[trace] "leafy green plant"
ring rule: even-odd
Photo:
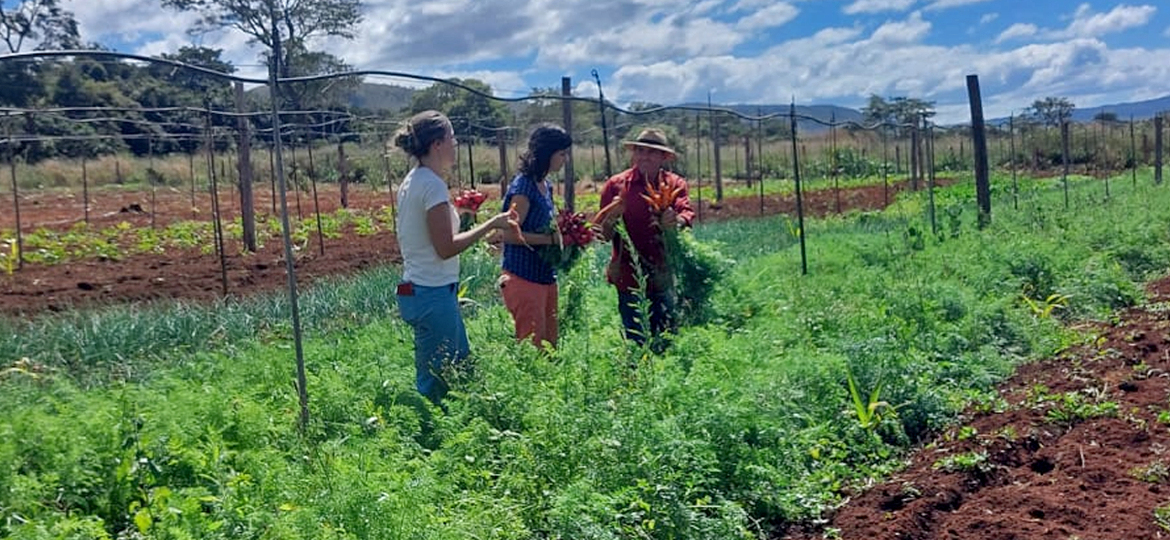
[[[988,456],[986,452],[980,452],[972,451],[948,456],[935,462],[932,467],[937,470],[942,470],[946,472],[985,473],[989,472],[994,467],[988,460]]]
[[[1051,399],[1051,406],[1046,413],[1046,417],[1054,422],[1068,426],[1092,418],[1111,416],[1117,416],[1119,409],[1117,402],[1113,401],[1091,401],[1083,393],[1074,391],[1058,394]]]
[[[1153,484],[1159,484],[1167,482],[1170,478],[1170,466],[1161,460],[1157,460],[1145,466],[1140,466],[1130,469],[1129,474],[1132,477],[1141,481]]]
[[[1170,505],[1157,506],[1153,511],[1153,515],[1156,526],[1157,524],[1162,530],[1170,531]]]

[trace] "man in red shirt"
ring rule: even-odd
[[[645,129],[633,140],[624,142],[624,146],[631,152],[632,167],[609,178],[601,191],[600,206],[604,208],[616,199],[618,206],[600,223],[603,239],[612,240],[613,249],[606,279],[618,289],[619,309],[627,338],[641,345],[647,338],[660,336],[663,332],[675,330],[673,281],[666,259],[662,232],[668,228],[691,226],[694,216],[684,178],[663,168],[676,157],[676,153],[669,145],[665,133],[657,129]],[[643,197],[652,191],[661,191],[674,194],[673,200],[659,212]],[[642,299],[648,300],[650,324],[648,329],[642,320]],[[615,230],[619,218],[624,225],[625,237]]]

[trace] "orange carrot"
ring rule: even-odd
[[[598,212],[591,221],[594,224],[602,224],[614,211],[622,202],[620,196],[615,198]]]

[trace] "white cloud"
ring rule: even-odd
[[[1165,37],[1170,37],[1170,27],[1167,27],[1166,30],[1163,31],[1162,35]]]
[[[992,0],[935,0],[935,1],[926,6],[924,9],[928,11],[939,10],[986,2]]]
[[[994,42],[998,44],[1011,40],[1030,37],[1036,35],[1039,30],[1037,26],[1029,23],[1017,23],[1012,25],[998,35]]]
[[[445,79],[452,78],[469,79],[476,79],[484,82],[492,88],[494,94],[503,97],[518,97],[529,94],[530,90],[521,73],[510,71],[473,70],[475,71],[441,71],[433,73],[432,76]]]
[[[775,3],[759,10],[739,20],[736,24],[737,30],[750,32],[781,26],[795,18],[799,14],[799,10],[790,4],[784,3]]]
[[[932,45],[934,34],[963,34],[968,28],[944,26],[944,18],[925,20],[914,8],[937,9],[980,3],[972,0],[852,0],[843,4],[849,26],[818,28],[794,24],[806,0],[533,0],[527,3],[499,0],[437,0],[425,5],[410,0],[366,0],[365,17],[354,41],[326,40],[319,44],[354,67],[484,80],[503,96],[515,96],[534,86],[554,86],[561,75],[572,75],[577,95],[596,96],[596,86],[587,74],[594,66],[603,73],[606,95],[622,104],[634,101],[673,103],[702,99],[713,89],[716,101],[747,103],[827,102],[861,107],[869,94],[918,97],[937,101],[940,122],[966,121],[965,75],[979,73],[988,117],[1004,115],[1046,95],[1065,95],[1082,107],[1170,94],[1170,47],[1147,44],[1145,48],[1113,49],[1100,37],[1149,24],[1157,10],[1149,5],[1117,5],[1099,14],[1086,4],[1069,13],[1057,27],[1039,28],[1008,10],[982,15],[980,26],[1003,20],[1006,27],[993,44]],[[150,54],[173,51],[192,40],[183,33],[196,16],[162,10],[156,3],[137,0],[62,0],[77,16],[86,40],[134,42],[135,53]],[[224,58],[241,67],[241,75],[262,76],[255,49],[239,31],[205,36],[201,44],[224,49]],[[770,44],[761,52],[744,45],[759,45],[763,29],[779,26],[800,37]],[[1169,29],[1146,29],[1143,37],[1170,36]],[[900,19],[882,21],[893,12],[905,12]],[[405,83],[374,76],[373,82]],[[985,25],[975,35],[989,31]]]
[[[919,41],[928,34],[932,23],[922,20],[920,12],[914,12],[908,20],[901,22],[888,22],[876,29],[871,38],[872,42],[885,45],[911,43]]]
[[[103,0],[99,2],[91,0],[65,0],[61,3],[63,8],[74,13],[83,41],[101,41],[113,38],[131,42],[143,35],[183,35],[185,31],[197,21],[198,17],[193,14],[164,9],[158,2],[144,3],[138,0]]]
[[[600,61],[610,64],[650,63],[671,58],[720,55],[728,53],[747,38],[746,34],[734,30],[730,25],[707,18],[692,18],[674,15],[666,15],[656,20],[641,20],[560,40],[550,39],[540,50],[537,57],[538,64],[553,66],[592,65]]]
[[[770,0],[740,0],[731,7],[730,11],[737,12],[756,9],[770,5],[773,2]]]
[[[1071,23],[1065,31],[1056,33],[1054,37],[1096,37],[1146,25],[1157,11],[1155,7],[1147,5],[1136,6],[1122,5],[1117,6],[1107,13],[1092,13],[1089,4],[1081,4],[1078,8]]]
[[[905,11],[915,4],[918,0],[855,0],[854,2],[843,9],[843,13],[851,15],[866,13],[874,13],[886,11]]]

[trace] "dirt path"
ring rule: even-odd
[[[1006,408],[1001,413],[969,410],[960,424],[912,455],[908,469],[855,497],[837,511],[825,527],[837,530],[842,539],[961,540],[1117,540],[1170,538],[1170,400],[1170,277],[1150,285],[1151,304],[1122,312],[1115,323],[1085,328],[1101,337],[1089,345],[1074,348],[1055,358],[1027,365],[1001,386]],[[984,462],[949,472],[937,466],[953,456],[985,455]],[[793,540],[826,538],[824,528],[790,535]]]

